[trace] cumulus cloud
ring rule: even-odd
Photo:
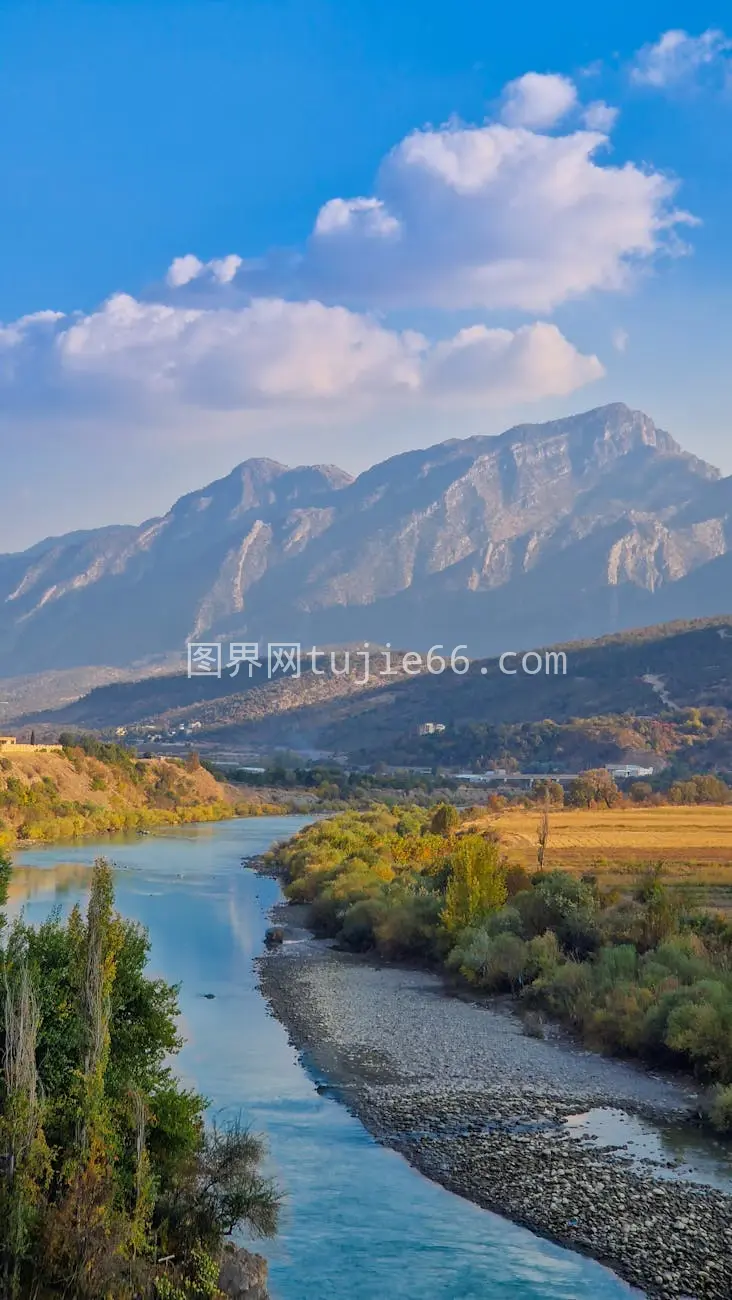
[[[318,214],[314,232],[319,235],[329,235],[337,231],[359,229],[366,235],[381,237],[388,237],[397,235],[400,229],[400,222],[388,212],[380,199],[361,197],[349,200],[337,198],[326,202]]]
[[[0,327],[0,393],[6,409],[69,413],[152,412],[155,419],[189,411],[254,412],[253,423],[309,412],[336,412],[344,421],[365,409],[418,412],[445,405],[504,406],[565,395],[603,375],[599,358],[581,353],[545,316],[561,304],[595,291],[626,288],[638,266],[680,246],[678,230],[693,219],[674,205],[676,182],[649,167],[609,161],[609,136],[617,111],[600,100],[581,107],[573,81],[554,74],[529,73],[506,86],[496,119],[475,126],[458,123],[412,131],[383,159],[372,193],[331,197],[320,209],[302,246],[250,261],[235,252],[205,261],[191,251],[173,259],[163,283],[144,298],[118,293],[89,314],[40,313]],[[436,338],[389,323],[387,311],[475,311],[478,320],[448,337],[435,325]],[[479,318],[501,309],[523,313],[527,323],[512,329],[490,327]],[[613,346],[623,348],[619,331]]]
[[[459,395],[465,401],[472,396],[489,397],[492,405],[508,405],[525,400],[526,392],[546,396],[562,396],[603,376],[604,370],[597,357],[579,354],[554,324],[538,322],[515,330],[492,329],[479,325],[461,330],[454,338],[437,344],[426,360],[425,381],[428,390]]]
[[[530,72],[509,83],[504,89],[501,117],[508,126],[541,129],[550,128],[567,115],[576,104],[577,94],[575,85],[569,78],[559,75]]]
[[[709,28],[698,36],[692,36],[682,29],[673,29],[664,33],[656,43],[647,44],[638,52],[631,68],[631,78],[637,84],[660,89],[664,89],[693,81],[703,69],[721,63],[732,48],[732,43],[721,30]]]
[[[567,393],[603,375],[598,358],[581,354],[553,325],[537,322],[513,331],[477,326],[434,344],[418,331],[390,329],[373,317],[317,302],[256,299],[242,307],[194,308],[139,300],[120,293],[86,316],[27,318],[0,331],[0,390],[7,401],[41,402],[51,395],[68,406],[176,409],[182,405],[212,410],[257,410],[307,405],[320,408],[442,398],[497,406]],[[32,373],[34,385],[25,382]]]
[[[457,126],[414,131],[391,152],[380,169],[375,197],[331,200],[319,213],[305,251],[295,267],[289,268],[287,290],[367,307],[507,308],[543,313],[592,290],[615,290],[626,285],[635,266],[674,244],[670,232],[690,218],[672,206],[675,183],[663,174],[628,163],[615,167],[602,158],[608,139],[602,131],[577,130],[564,135],[549,135],[498,122],[479,127]],[[258,284],[244,274],[241,284]]]
[[[166,281],[170,287],[180,288],[202,277],[210,278],[219,284],[228,284],[233,280],[243,263],[243,259],[234,253],[221,258],[203,262],[195,254],[187,254],[174,259],[167,272]]]
[[[599,100],[590,103],[584,111],[582,117],[584,125],[590,130],[606,133],[610,132],[618,119],[619,110],[603,101]]]
[[[105,376],[148,394],[177,397],[204,407],[245,408],[279,402],[324,400],[370,392],[380,394],[419,387],[419,357],[426,341],[415,331],[392,332],[367,316],[317,302],[289,302],[279,299],[259,299],[242,308],[195,309],[143,302],[122,294],[114,296],[98,311],[70,325],[56,339],[63,372],[72,379]]]

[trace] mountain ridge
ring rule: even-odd
[[[639,623],[722,613],[719,580],[688,581],[715,563],[723,574],[732,564],[732,480],[684,449],[644,413],[617,403],[546,423],[517,425],[498,435],[475,435],[397,454],[353,477],[333,464],[289,467],[265,457],[250,458],[217,480],[178,499],[166,514],[135,525],[113,525],[43,540],[23,553],[0,556],[0,676],[90,665],[121,665],[184,650],[187,639],[298,640],[319,644],[367,639],[423,647],[438,641],[470,642],[471,654],[489,654],[515,641],[528,644],[599,635]]]
[[[404,672],[401,656],[393,651],[386,676],[384,657],[372,647],[370,680],[364,682],[360,659],[348,676],[333,672],[326,658],[317,677],[305,661],[300,679],[279,675],[268,681],[265,665],[251,677],[189,678],[181,672],[130,682],[101,685],[64,708],[37,712],[16,721],[26,734],[32,727],[53,738],[65,728],[91,729],[111,735],[120,724],[128,729],[128,738],[144,745],[151,731],[181,742],[177,728],[195,726],[195,747],[256,752],[288,749],[346,753],[353,762],[405,762],[422,766],[499,763],[504,752],[526,760],[590,766],[618,760],[664,765],[667,759],[732,771],[732,616],[636,629],[594,640],[546,648],[566,653],[565,671],[505,676],[497,660],[472,661],[466,674],[421,672],[415,676]],[[441,733],[422,735],[422,724],[431,720],[443,724]]]

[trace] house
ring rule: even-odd
[[[445,723],[425,722],[418,727],[418,734],[421,736],[437,734],[443,733],[446,729]]]

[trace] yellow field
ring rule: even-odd
[[[664,862],[664,872],[681,883],[685,878],[690,883],[732,885],[732,807],[695,806],[582,810],[562,809],[550,812],[550,834],[545,864],[548,869],[562,867],[574,870],[599,870],[603,876],[626,876],[644,863]],[[469,824],[471,828],[496,830],[509,858],[528,867],[536,864],[536,849],[540,810],[509,809],[497,814],[480,814]]]

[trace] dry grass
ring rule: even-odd
[[[595,872],[606,883],[625,883],[648,864],[663,863],[663,875],[678,884],[712,887],[722,902],[729,891],[732,903],[732,807],[695,806],[580,810],[563,809],[551,812],[546,867]],[[541,809],[508,809],[498,814],[482,813],[468,823],[472,829],[493,830],[498,834],[509,859],[530,868],[536,864]]]

